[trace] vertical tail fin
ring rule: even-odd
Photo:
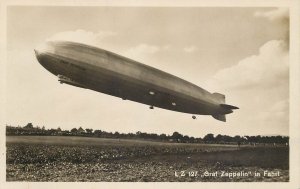
[[[211,95],[213,95],[215,102],[219,103],[221,109],[222,109],[221,113],[212,115],[212,117],[213,117],[218,120],[225,122],[226,122],[226,118],[225,114],[227,114],[232,113],[234,109],[239,109],[238,107],[226,104],[225,103],[225,95],[218,93],[214,93]]]
[[[214,93],[212,94],[213,96],[215,101],[219,102],[221,104],[225,104],[225,95],[218,93]]]
[[[214,93],[212,94],[213,96],[215,101],[221,104],[225,104],[225,95],[218,93]],[[223,114],[214,114],[216,115],[212,115],[212,117],[220,121],[226,122],[226,116]]]
[[[215,114],[217,115],[212,115],[212,117],[220,121],[226,122],[226,116],[223,114]]]

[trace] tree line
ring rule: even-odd
[[[287,145],[289,141],[289,137],[285,136],[263,136],[259,135],[255,136],[241,136],[237,135],[232,137],[232,136],[223,135],[219,134],[215,136],[215,135],[210,133],[204,136],[203,138],[199,137],[198,138],[186,135],[181,134],[176,131],[171,135],[150,133],[142,132],[130,133],[108,132],[100,130],[95,130],[88,128],[84,129],[81,127],[77,128],[73,128],[69,131],[70,130],[63,130],[59,127],[56,129],[46,129],[44,126],[40,127],[38,126],[34,127],[32,123],[29,123],[23,127],[17,126],[6,125],[6,135],[9,136],[20,135],[51,136],[73,136],[94,137],[105,138],[128,139],[140,139],[156,141],[176,142],[183,143],[200,143],[223,144],[250,144],[254,145],[259,144],[282,144]]]

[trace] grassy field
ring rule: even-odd
[[[43,136],[7,136],[6,175],[7,181],[106,181],[129,181],[134,182],[139,181],[146,182],[150,181],[159,182],[191,182],[195,181],[206,182],[232,182],[273,181],[285,182],[289,180],[289,151],[288,147],[262,147],[258,147],[244,146],[239,148],[235,145],[189,144],[155,142],[139,140],[110,139],[79,137]]]

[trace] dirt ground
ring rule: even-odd
[[[96,182],[100,181],[115,182],[127,181],[132,182],[285,182],[289,181],[289,151],[288,147],[270,146],[263,146],[257,147],[243,146],[240,148],[234,145],[187,144],[155,142],[136,140],[126,140],[76,137],[14,136],[9,136],[7,139],[7,158],[6,177],[7,181],[48,181],[71,182],[77,181]]]

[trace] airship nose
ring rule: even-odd
[[[37,46],[34,50],[36,57],[41,64],[42,62],[42,58],[43,56],[53,52],[54,51],[52,45],[48,42],[41,44]]]
[[[54,53],[55,51],[52,43],[46,43],[41,45],[40,45],[34,49],[35,55],[38,61],[45,69],[54,74],[57,75],[58,71],[59,68],[57,67],[55,55]]]
[[[40,54],[38,50],[36,49],[34,49],[35,55],[38,60],[39,60],[39,56]]]
[[[34,48],[35,55],[39,63],[42,63],[42,59],[41,58],[42,54],[39,50],[35,49]]]
[[[44,53],[49,49],[49,45],[46,43],[42,43],[44,44],[39,44],[34,50],[37,56],[38,55],[42,53]]]
[[[39,51],[36,49],[34,49],[34,51],[37,58],[39,55]]]

